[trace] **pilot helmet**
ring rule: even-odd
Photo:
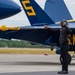
[[[67,20],[63,19],[61,22],[61,23],[64,22],[65,22],[65,25],[69,25],[68,24]]]
[[[61,23],[61,27],[64,27],[63,24],[68,25],[68,22],[66,20],[62,20]]]

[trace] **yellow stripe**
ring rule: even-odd
[[[67,20],[67,22],[75,22],[75,20]]]

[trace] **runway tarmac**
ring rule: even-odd
[[[47,55],[49,56],[41,55],[31,55],[17,54],[0,54],[0,75],[48,75],[52,74],[53,75],[57,75],[57,71],[60,71],[61,69],[61,65],[59,59],[59,55]],[[70,64],[69,67],[70,75],[74,75],[75,74],[74,70],[75,72],[75,60],[72,60],[71,66]]]

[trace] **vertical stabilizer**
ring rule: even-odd
[[[38,26],[48,24],[46,25],[50,24],[53,24],[54,22],[44,11],[35,1],[36,0],[20,0],[21,3],[28,18],[32,26],[37,25]]]
[[[46,0],[44,11],[45,9],[45,11],[51,19],[55,22],[57,22],[63,20],[63,19],[70,20],[72,19],[72,17],[64,1],[65,0]]]

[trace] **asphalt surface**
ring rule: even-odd
[[[4,73],[0,74],[1,75],[58,75],[58,73],[53,71],[54,72],[45,71],[47,72],[30,72],[18,73]],[[75,72],[73,71],[71,71],[71,73],[70,71],[68,75],[75,75]],[[59,75],[61,75],[60,73]]]
[[[59,55],[47,55],[49,56],[41,55],[31,55],[17,54],[0,54],[0,75],[57,75],[57,72],[61,70],[61,65],[59,59]],[[69,75],[75,75],[75,60],[72,60],[71,66],[70,64],[69,66]]]

